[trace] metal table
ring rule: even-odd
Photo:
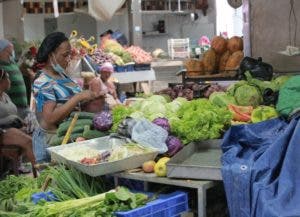
[[[198,217],[206,217],[206,191],[216,185],[216,182],[212,181],[200,180],[176,179],[171,179],[163,177],[157,177],[154,173],[148,174],[141,172],[123,172],[121,173],[117,173],[113,175],[114,177],[114,183],[116,187],[118,184],[118,179],[121,178],[144,181],[144,190],[147,191],[148,189],[148,183],[157,183],[161,184],[177,186],[195,189],[197,189],[198,205],[197,203],[198,213]]]

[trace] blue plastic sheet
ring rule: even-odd
[[[225,134],[222,146],[223,154],[222,159],[222,173],[230,214],[231,217],[292,217],[300,216],[300,122],[295,119],[288,123],[280,119],[274,119],[256,124],[234,126]]]

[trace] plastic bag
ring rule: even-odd
[[[136,124],[134,126],[133,125],[131,138],[137,143],[150,148],[154,148],[158,150],[160,154],[167,152],[168,148],[165,142],[168,136],[168,132],[162,128],[152,123],[145,119],[141,119],[143,120],[138,120]]]
[[[239,76],[245,78],[245,75],[244,75],[246,71],[250,71],[252,77],[257,79],[270,81],[272,79],[273,73],[273,67],[269,64],[262,62],[262,58],[260,57],[257,59],[256,59],[249,57],[245,57],[242,61],[240,65],[239,72]]]

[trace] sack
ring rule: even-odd
[[[244,57],[240,65],[239,72],[239,78],[241,79],[245,79],[245,75],[244,75],[246,71],[250,71],[252,77],[255,78],[262,80],[270,81],[272,79],[273,73],[273,67],[269,64],[262,62],[262,58],[260,57],[257,59],[256,59],[249,57]]]

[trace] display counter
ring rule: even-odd
[[[152,68],[151,70],[140,71],[122,72],[115,73],[114,72],[113,77],[117,79],[120,84],[131,83],[135,82],[150,81],[156,80],[156,77],[155,72]]]

